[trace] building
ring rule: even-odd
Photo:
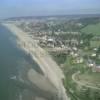
[[[83,58],[78,57],[76,60],[76,63],[79,64],[79,63],[83,63],[84,59],[83,61]]]
[[[97,65],[95,69],[96,69],[96,72],[100,72],[100,65]]]

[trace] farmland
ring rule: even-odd
[[[82,29],[81,28],[81,32],[88,33],[93,33],[95,35],[100,35],[100,23],[96,23],[98,24],[90,24],[85,27]]]

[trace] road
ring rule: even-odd
[[[74,77],[77,77],[75,76],[80,74],[80,71],[77,72],[72,75],[72,80],[76,83],[82,86],[84,86],[88,88],[100,90],[100,88],[97,88],[99,87],[88,85],[92,83],[84,82],[83,82],[76,80],[77,79]]]

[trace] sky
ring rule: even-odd
[[[96,14],[100,13],[100,0],[0,0],[0,18],[16,17],[25,16],[38,16],[55,15],[60,15],[77,14]]]

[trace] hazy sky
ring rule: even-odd
[[[0,18],[12,17],[17,16],[30,16],[47,15],[68,14],[85,14],[96,13],[100,13],[100,0],[0,0]]]

